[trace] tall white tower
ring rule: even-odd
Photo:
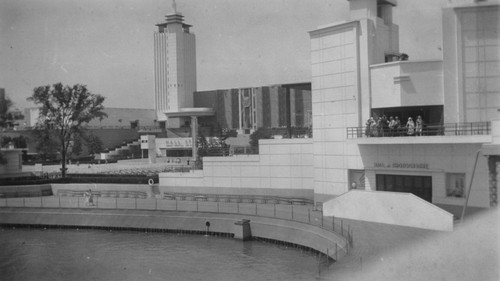
[[[355,154],[355,150],[346,145],[346,128],[363,126],[363,121],[369,117],[371,105],[370,83],[370,65],[384,62],[386,53],[395,53],[399,52],[398,37],[398,26],[392,23],[392,9],[396,4],[396,0],[349,0],[350,12],[350,20],[342,23],[324,26],[310,32],[311,42],[312,86],[312,108],[314,147],[314,189],[316,201],[323,201],[322,196],[339,195],[347,191],[349,187],[348,173],[345,167],[349,161],[349,156]]]
[[[176,11],[175,0],[173,4],[174,13],[166,16],[166,21],[157,25],[159,30],[154,33],[155,100],[155,107],[157,114],[157,120],[162,124],[166,123],[169,128],[177,128],[184,124],[184,120],[181,118],[168,119],[164,113],[167,112],[177,112],[182,108],[188,108],[193,107],[193,94],[196,90],[196,54],[195,35],[189,31],[191,25],[183,23],[183,16]]]

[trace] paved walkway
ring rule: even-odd
[[[463,225],[456,225],[454,232],[439,232],[354,221],[349,222],[354,230],[354,246],[349,255],[333,265],[331,279],[347,281],[374,280],[465,280],[500,281],[499,269],[500,259],[500,215],[499,208],[472,215],[467,218]]]

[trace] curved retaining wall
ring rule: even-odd
[[[207,231],[206,222],[210,222],[209,232],[213,234],[227,234],[231,236],[241,232],[241,224],[237,223],[244,219],[249,220],[251,236],[261,238],[285,242],[309,248],[328,255],[334,260],[338,260],[347,253],[347,241],[342,237],[319,227],[299,222],[278,219],[244,215],[185,212],[152,211],[142,210],[114,210],[92,209],[58,209],[36,208],[1,208],[0,213],[0,225],[40,226],[57,227],[72,227],[149,230],[168,231],[189,231],[195,233],[203,233]]]

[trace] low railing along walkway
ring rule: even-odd
[[[325,218],[321,210],[316,210],[310,205],[280,204],[243,203],[235,202],[215,202],[202,199],[200,200],[168,200],[156,198],[129,198],[93,197],[92,204],[84,197],[45,196],[47,197],[0,198],[0,208],[68,208],[99,209],[149,210],[164,211],[198,212],[222,214],[237,214],[281,219],[304,223],[321,228],[342,236],[351,244],[353,235],[352,230],[349,225],[345,224],[343,220],[336,218]]]

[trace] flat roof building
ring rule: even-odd
[[[413,61],[399,49],[397,27],[392,21],[392,10],[396,5],[395,1],[350,0],[350,21],[321,27],[311,32],[312,88],[314,152],[314,189],[317,200],[340,195],[351,189],[410,192],[432,203],[458,207],[465,203],[470,181],[476,192],[471,193],[469,206],[484,207],[496,205],[496,184],[489,183],[488,159],[480,157],[474,174],[476,152],[484,145],[492,142],[492,121],[499,119],[500,97],[499,16],[498,4],[492,5],[485,1],[469,6],[443,9],[443,61]],[[398,117],[401,123],[397,128],[390,126],[390,119]]]
[[[371,220],[365,213],[371,208],[384,216],[379,222],[405,225],[414,218],[412,226],[421,227],[428,222],[453,224],[452,213],[458,217],[464,205],[480,208],[489,208],[498,204],[498,182],[500,167],[500,66],[499,5],[484,0],[467,6],[444,8],[442,14],[443,60],[415,61],[399,47],[399,29],[392,19],[392,11],[397,5],[397,1],[350,0],[350,21],[321,26],[310,32],[311,48],[311,96],[312,138],[259,140],[259,155],[203,158],[203,169],[188,175],[160,174],[160,186],[202,186],[206,188],[262,189],[285,190],[292,196],[309,192],[317,204],[339,199],[350,190],[349,208],[352,219]],[[237,128],[241,127],[241,106],[253,102],[252,98],[240,103],[241,92],[228,93],[211,93],[219,97],[231,96],[214,111],[226,114],[221,120]],[[441,221],[432,215],[435,210],[447,219]],[[399,209],[388,209],[392,202],[401,202]],[[277,113],[263,109],[263,115]],[[336,215],[326,208],[325,215]],[[250,112],[250,120],[259,116]],[[256,90],[248,90],[252,97]],[[415,210],[426,210],[417,215]],[[448,211],[439,210],[436,205]]]
[[[211,91],[199,91],[194,93],[194,107],[208,107],[214,109],[214,116],[204,118],[200,118],[199,122],[202,127],[209,127],[216,130],[225,129],[230,129],[235,130],[240,134],[250,134],[260,128],[271,128],[304,127],[308,128],[312,126],[311,109],[311,83],[297,83],[293,84],[283,84],[267,86],[240,88],[215,90]]]

